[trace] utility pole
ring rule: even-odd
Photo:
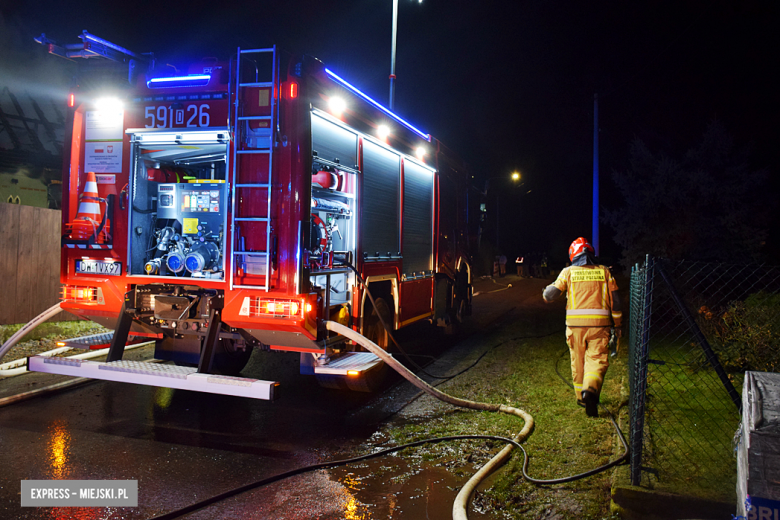
[[[395,87],[395,82],[396,76],[395,72],[396,52],[397,29],[398,7],[398,0],[393,0],[393,10],[392,33],[391,60],[390,83],[389,106],[390,111],[394,109]]]
[[[599,153],[598,135],[599,131],[598,124],[598,96],[594,93],[594,119],[593,150],[593,196],[592,219],[592,244],[594,248],[596,257],[600,255],[599,237]]]
[[[500,217],[499,213],[500,209],[499,198],[499,194],[497,191],[496,198],[496,248],[498,249],[500,248],[499,244],[500,238]]]

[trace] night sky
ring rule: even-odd
[[[476,187],[483,188],[485,178],[521,171],[526,184],[518,188],[501,179],[492,179],[488,199],[499,197],[502,248],[510,257],[521,251],[545,251],[562,263],[568,244],[579,235],[590,236],[594,93],[599,95],[601,203],[608,208],[619,204],[609,173],[627,168],[630,141],[639,137],[652,148],[678,157],[695,145],[712,119],[721,121],[740,145],[753,148],[753,166],[769,168],[776,188],[780,118],[778,63],[780,9],[778,2],[730,1],[581,1],[491,2],[439,0],[400,0],[398,37],[396,111],[458,152],[470,167]],[[63,86],[62,66],[31,39],[43,32],[60,43],[75,43],[82,29],[137,52],[153,51],[160,61],[183,66],[204,56],[231,57],[236,49],[276,44],[290,51],[310,54],[379,101],[387,103],[393,0],[216,2],[212,0],[109,2],[77,1],[39,2],[0,0],[0,83],[23,81],[31,89]],[[609,240],[610,228],[601,224],[601,255],[617,257],[620,250]]]

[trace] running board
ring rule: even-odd
[[[381,359],[372,353],[368,352],[350,352],[331,361],[324,365],[315,365],[314,370],[315,374],[330,375],[357,376],[373,368],[381,363]]]
[[[66,358],[33,356],[28,358],[28,370],[31,371],[153,386],[266,400],[275,400],[278,396],[278,382],[266,381],[237,377],[198,373],[197,368],[131,361],[98,362]]]

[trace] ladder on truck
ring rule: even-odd
[[[234,239],[230,241],[230,255],[231,261],[230,288],[244,288],[269,290],[272,269],[271,246],[271,213],[274,125],[278,118],[276,85],[277,81],[277,65],[276,46],[269,48],[243,50],[239,48],[237,53],[236,72],[236,90],[234,128],[234,144],[232,158],[233,181],[231,191],[231,227]],[[267,198],[266,215],[236,216],[236,201],[241,190],[252,191],[265,189]],[[247,89],[270,89],[268,100],[270,104],[270,115],[247,115],[244,109],[246,104],[241,102],[247,94]],[[266,155],[268,168],[265,182],[241,182],[242,167],[250,155]],[[271,81],[259,81],[260,72],[255,61],[254,78],[242,77],[242,59],[253,61],[251,55],[272,59]],[[253,223],[265,223],[265,247],[263,251],[249,250],[241,233],[244,227],[251,228]],[[245,278],[247,271],[246,266],[250,264],[255,265],[258,261],[264,264],[263,284],[235,281],[237,269],[242,265]],[[267,133],[264,127],[251,130],[251,121],[260,124],[267,120]]]

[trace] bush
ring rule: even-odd
[[[732,372],[741,372],[745,370],[775,372],[780,371],[780,298],[780,294],[771,294],[761,291],[751,295],[743,301],[732,301],[722,313],[718,314],[703,305],[699,310],[699,323],[704,332],[710,339],[712,346],[725,370]]]

